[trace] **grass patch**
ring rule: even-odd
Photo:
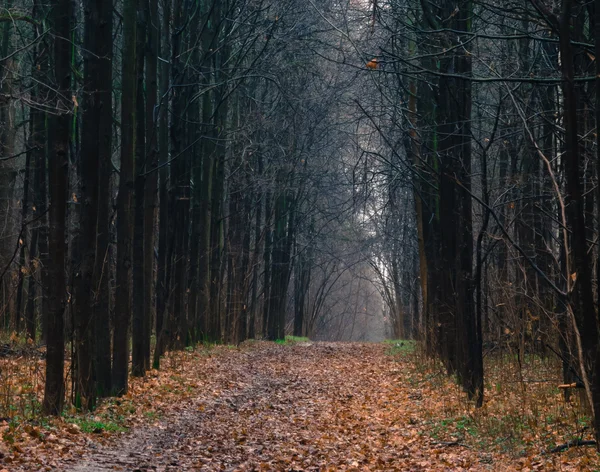
[[[449,438],[463,440],[466,436],[477,437],[479,434],[475,422],[468,416],[459,416],[455,417],[449,417],[433,423],[431,429],[431,436],[436,439],[442,439]]]
[[[387,340],[383,342],[387,347],[387,355],[395,356],[414,353],[416,349],[416,340]]]
[[[507,454],[514,457],[535,455],[576,438],[591,439],[592,426],[586,401],[578,392],[574,392],[570,402],[565,402],[557,386],[562,382],[560,361],[552,357],[530,356],[526,362],[517,362],[511,353],[489,356],[485,360],[485,389],[484,404],[482,408],[476,408],[453,377],[448,377],[445,367],[438,361],[425,358],[415,344],[409,341],[386,341],[387,353],[396,357],[404,363],[399,381],[408,387],[407,395],[415,409],[413,413],[414,421],[422,421],[427,435],[438,441],[455,441],[487,452]],[[596,454],[593,450],[577,449],[576,453],[581,456],[588,453],[592,458]]]
[[[116,432],[123,432],[127,430],[126,427],[119,423],[106,418],[99,417],[79,416],[74,416],[72,417],[67,417],[65,421],[76,425],[80,428],[82,432],[89,433]]]
[[[309,342],[309,338],[308,337],[286,336],[285,339],[279,339],[275,341],[276,344],[285,345],[291,345],[302,342]]]
[[[160,418],[160,416],[158,412],[152,411],[146,411],[148,412],[144,412],[144,416],[150,420],[156,420]]]

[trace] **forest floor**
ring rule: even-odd
[[[79,472],[119,470],[130,471],[255,471],[486,470],[600,470],[600,461],[593,448],[571,448],[559,454],[543,451],[572,437],[578,426],[568,424],[585,420],[569,414],[577,407],[562,407],[559,390],[529,390],[526,395],[540,398],[525,405],[499,406],[503,402],[519,400],[514,388],[491,383],[484,409],[474,410],[453,382],[438,369],[421,361],[410,343],[375,344],[291,342],[284,344],[250,342],[239,348],[223,346],[172,354],[163,361],[163,371],[152,371],[146,379],[133,379],[127,396],[103,402],[92,416],[66,416],[58,420],[14,420],[0,422],[0,472],[50,470]],[[545,420],[533,425],[533,414]],[[498,372],[508,372],[508,367],[498,366]]]

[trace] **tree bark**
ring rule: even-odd
[[[144,299],[145,317],[143,345],[144,365],[146,370],[150,368],[152,321],[152,307],[154,279],[155,244],[155,226],[157,210],[158,173],[157,169],[159,152],[158,143],[158,125],[156,112],[158,87],[158,61],[160,28],[159,23],[158,0],[145,0],[148,50],[146,56],[146,131],[147,135],[146,158],[146,171],[151,173],[147,176],[145,189],[144,230]]]
[[[149,323],[147,308],[145,304],[144,263],[145,259],[144,246],[145,227],[144,222],[145,217],[146,155],[146,128],[144,86],[145,52],[146,40],[146,10],[144,6],[145,0],[138,0],[138,6],[136,28],[136,75],[137,79],[136,96],[135,176],[134,193],[133,251],[132,284],[132,376],[143,377],[146,372],[145,349],[146,324]]]
[[[65,102],[64,97],[70,97],[71,78],[70,55],[71,50],[69,42],[64,39],[70,37],[72,20],[72,0],[54,0],[51,4],[50,23],[55,36],[53,41],[54,77],[57,88],[56,100],[59,108],[50,119],[49,178],[52,183],[50,187],[49,234],[49,251],[52,262],[49,272],[47,343],[46,368],[46,379],[43,403],[43,412],[52,415],[61,415],[64,401],[64,316],[66,300],[66,283],[65,268],[66,246],[65,240],[66,234],[66,205],[68,185],[68,160],[72,103]]]
[[[157,266],[156,299],[156,345],[153,360],[153,368],[160,368],[160,358],[164,352],[165,346],[165,327],[166,307],[168,291],[167,282],[167,262],[169,217],[168,212],[168,171],[167,164],[169,152],[168,147],[168,96],[170,85],[170,67],[168,61],[162,61],[160,68],[160,98],[158,118],[159,164],[160,168],[159,175],[160,182],[159,187],[159,236]],[[162,57],[168,57],[170,49],[169,42],[165,39],[170,37],[170,2],[164,2],[160,36],[160,46]]]
[[[93,355],[93,341],[95,334],[95,323],[89,306],[93,306],[95,288],[93,284],[97,249],[100,161],[103,150],[101,144],[103,127],[103,108],[107,106],[102,91],[111,85],[106,82],[102,69],[113,65],[108,64],[104,55],[107,51],[103,42],[106,38],[106,29],[111,27],[105,23],[107,7],[101,1],[87,0],[84,5],[84,92],[82,124],[82,155],[86,156],[81,160],[81,189],[80,202],[83,206],[80,216],[81,234],[78,240],[80,259],[75,281],[75,350],[77,357],[76,406],[90,411],[94,407],[96,393],[94,373],[92,365]]]
[[[125,0],[123,12],[123,41],[121,123],[122,130],[121,139],[121,162],[119,180],[119,191],[117,199],[117,257],[115,307],[115,319],[113,335],[113,351],[112,388],[115,395],[125,394],[128,389],[129,335],[131,308],[131,286],[133,219],[132,197],[134,184],[134,165],[136,118],[135,114],[136,94],[136,22],[137,0]]]
[[[94,336],[93,341],[94,368],[96,384],[96,392],[99,397],[105,397],[111,394],[112,386],[111,369],[110,294],[109,289],[110,269],[109,252],[111,235],[110,212],[112,205],[111,185],[112,161],[112,132],[113,116],[112,93],[113,65],[113,9],[111,4],[99,0],[95,0],[98,10],[100,26],[96,32],[98,36],[97,41],[97,87],[94,104],[98,107],[98,127],[97,136],[98,160],[97,199],[96,249],[93,272],[92,302]]]

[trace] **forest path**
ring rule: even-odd
[[[474,451],[460,447],[441,447],[424,435],[417,407],[423,396],[418,387],[404,382],[403,365],[386,353],[386,347],[380,344],[336,343],[301,343],[283,346],[269,343],[257,343],[257,345],[212,356],[198,366],[199,389],[184,403],[171,405],[163,417],[153,425],[135,428],[122,436],[94,449],[86,448],[84,455],[58,467],[73,472],[105,471],[110,470],[143,471],[225,470],[229,471],[264,470],[283,471],[394,470],[495,470],[490,457],[483,461]]]

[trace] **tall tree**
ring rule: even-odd
[[[136,94],[136,124],[135,157],[134,208],[133,233],[132,288],[132,376],[144,376],[147,367],[145,358],[146,346],[145,337],[147,333],[146,325],[149,323],[146,303],[144,278],[145,274],[145,254],[144,250],[145,222],[145,201],[147,150],[146,140],[145,97],[144,92],[145,88],[144,73],[145,68],[147,15],[146,0],[140,0],[138,4],[136,36],[136,75],[137,79]]]
[[[112,390],[111,334],[110,329],[110,298],[109,283],[111,268],[109,255],[111,232],[110,212],[112,207],[111,182],[112,167],[113,119],[112,89],[113,73],[113,7],[105,2],[95,1],[94,10],[98,15],[95,44],[98,57],[88,58],[94,65],[97,76],[92,82],[98,89],[92,89],[93,108],[97,114],[97,130],[95,134],[97,150],[97,203],[96,240],[92,290],[93,334],[93,357],[96,393],[101,397],[109,396]]]
[[[36,295],[41,295],[42,302],[41,307],[42,319],[47,313],[47,300],[45,291],[39,289],[47,286],[47,269],[46,265],[41,265],[40,270],[36,270],[36,264],[40,259],[48,254],[47,245],[47,217],[46,212],[47,206],[46,183],[47,176],[46,159],[46,144],[47,140],[46,115],[42,110],[33,106],[30,112],[30,149],[32,164],[34,168],[32,191],[32,213],[39,222],[33,229],[30,247],[30,262],[31,270],[28,287],[28,297],[26,311],[26,321],[28,335],[34,342],[37,338],[36,307]],[[43,42],[33,49],[31,73],[36,80],[32,88],[32,102],[39,102],[42,97],[41,89],[48,67],[48,57],[47,44]],[[32,18],[37,19],[45,17],[40,2],[36,0],[32,8]],[[34,29],[36,37],[40,34],[40,27],[35,24]],[[36,277],[39,273],[40,284],[37,283]]]
[[[75,311],[77,367],[76,396],[76,405],[86,409],[92,409],[96,401],[95,374],[92,367],[92,361],[94,356],[93,343],[96,325],[90,307],[95,305],[94,294],[97,289],[93,286],[97,252],[100,159],[110,159],[111,150],[106,148],[105,114],[104,109],[112,109],[110,96],[105,95],[111,85],[102,69],[109,69],[113,66],[107,60],[106,54],[110,52],[103,43],[107,38],[106,29],[111,30],[110,8],[100,1],[87,1],[84,5],[84,89],[82,124],[82,151],[81,172],[81,190],[80,201],[83,206],[80,218],[81,234],[78,240],[80,259],[75,281]]]
[[[158,113],[159,177],[159,221],[156,293],[156,345],[153,358],[153,367],[158,368],[160,364],[160,358],[164,352],[166,345],[166,305],[168,296],[167,273],[167,254],[170,235],[168,233],[169,226],[168,177],[169,133],[168,124],[168,97],[170,86],[170,66],[168,61],[161,61],[160,72],[160,99]],[[160,49],[163,57],[168,57],[171,45],[167,39],[170,35],[170,4],[168,0],[163,3],[160,42]]]
[[[123,7],[123,43],[122,66],[121,127],[121,162],[119,176],[119,191],[117,201],[117,255],[115,308],[114,313],[112,384],[113,392],[118,395],[126,393],[128,388],[129,341],[131,307],[131,283],[132,261],[134,169],[135,155],[137,62],[136,61],[136,30],[137,0],[125,0]]]
[[[147,35],[146,74],[147,79],[146,108],[146,129],[147,135],[146,158],[146,173],[148,173],[145,190],[144,237],[144,305],[145,311],[144,336],[144,358],[146,370],[150,368],[150,344],[152,329],[152,308],[154,277],[155,245],[155,232],[158,180],[158,123],[156,110],[157,104],[158,82],[158,64],[160,24],[158,0],[147,0],[145,3],[147,23]]]
[[[46,414],[61,415],[64,401],[64,358],[65,354],[64,319],[66,300],[66,281],[65,268],[66,246],[66,207],[68,184],[68,162],[71,125],[71,113],[73,105],[70,101],[71,77],[71,49],[69,41],[72,25],[72,2],[68,0],[56,0],[51,3],[50,22],[54,34],[53,47],[53,62],[57,109],[50,119],[49,128],[50,151],[49,156],[50,199],[49,218],[49,252],[52,258],[52,263],[49,271],[47,336],[46,379],[43,404],[43,409]]]

